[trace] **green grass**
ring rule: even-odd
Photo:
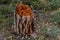
[[[52,22],[60,22],[60,12],[56,12],[58,13],[54,13],[54,14],[50,16],[49,21]]]
[[[1,23],[0,28],[1,30],[4,26],[4,29],[6,27],[7,28],[12,26],[13,20],[13,16],[10,16],[6,14],[10,14],[11,10],[10,12],[11,8],[9,11],[9,7],[8,9],[9,5],[7,5],[3,7],[1,5],[0,10],[0,25]]]

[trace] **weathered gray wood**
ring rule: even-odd
[[[25,35],[31,35],[33,31],[34,25],[33,23],[34,19],[33,21],[34,17],[35,16],[30,17],[28,14],[28,16],[24,16],[22,17],[19,15],[15,13],[14,14],[14,25],[12,27],[12,32],[17,34],[20,35],[20,34]]]

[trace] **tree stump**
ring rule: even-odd
[[[25,5],[19,2],[20,3],[17,3],[15,12],[14,13],[14,23],[12,27],[12,32],[18,34],[29,35],[30,36],[34,31],[34,17],[33,13],[31,9],[28,5]]]

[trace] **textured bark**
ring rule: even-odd
[[[31,35],[33,33],[34,29],[34,17],[30,8],[28,8],[30,7],[26,5],[22,5],[24,9],[23,9],[21,10],[20,11],[21,6],[20,3],[19,3],[16,8],[16,12],[14,14],[14,25],[12,27],[13,32],[19,34],[27,35]],[[22,14],[21,12],[23,10]],[[28,12],[28,13],[27,14],[27,12]]]
[[[29,16],[20,17],[19,15],[15,14],[14,15],[14,25],[12,27],[13,32],[19,34],[25,34],[30,35],[33,31],[34,23],[33,25],[34,21],[33,23],[33,18],[29,18],[31,17]]]

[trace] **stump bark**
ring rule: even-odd
[[[30,13],[28,12],[29,13],[27,16],[23,16],[18,14],[15,12],[14,13],[14,23],[12,27],[13,34],[14,33],[18,34],[29,35],[30,36],[34,31],[34,17],[32,13],[32,16],[29,15],[31,12]],[[19,10],[20,10],[20,9],[19,8]],[[17,10],[16,9],[16,11],[17,11]],[[21,14],[22,14],[22,13],[21,12]],[[26,12],[26,14],[27,14],[27,13]],[[24,13],[24,15],[25,15],[25,14]]]

